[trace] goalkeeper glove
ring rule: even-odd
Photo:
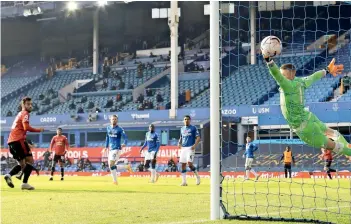
[[[272,58],[268,56],[270,55],[266,55],[262,54],[263,57],[266,62],[269,63],[272,59]]]
[[[341,74],[344,68],[343,64],[337,65],[335,65],[335,58],[333,58],[329,65],[325,68],[326,72],[331,74],[335,77],[339,74]]]

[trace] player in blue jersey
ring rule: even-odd
[[[124,147],[127,142],[127,137],[123,129],[124,128],[119,127],[117,123],[118,123],[118,116],[116,115],[112,115],[110,119],[111,125],[107,126],[107,130],[105,147],[103,150],[103,152],[109,149],[109,152],[108,159],[110,171],[113,178],[113,183],[117,185],[118,184],[117,179],[117,168],[116,166],[120,156],[122,147]],[[124,141],[122,145],[121,144],[121,137],[123,137]]]
[[[254,170],[252,167],[252,165],[254,157],[254,153],[258,148],[252,141],[250,137],[247,137],[246,140],[247,142],[245,151],[243,155],[243,158],[246,158],[245,167],[245,180],[247,180],[249,179],[249,175],[250,171],[255,175],[256,181],[258,180],[259,176]]]
[[[184,118],[184,125],[181,129],[179,143],[178,141],[178,146],[181,150],[179,162],[182,164],[181,171],[182,181],[181,186],[187,186],[186,177],[186,165],[188,164],[189,168],[193,171],[196,177],[196,184],[199,185],[200,183],[200,178],[198,173],[196,169],[193,165],[193,162],[195,154],[195,150],[201,139],[200,138],[199,133],[196,127],[189,124],[191,120],[190,116],[186,115]]]
[[[153,124],[152,123],[149,127],[149,131],[147,132],[145,136],[145,140],[144,144],[140,150],[140,154],[147,145],[148,149],[147,152],[144,153],[145,157],[145,168],[148,169],[150,168],[150,162],[151,164],[151,168],[150,170],[151,174],[151,178],[150,183],[155,183],[158,179],[159,175],[156,171],[155,169],[156,165],[156,159],[157,153],[160,147],[160,142],[158,134],[155,132],[155,128]]]

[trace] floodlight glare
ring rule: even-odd
[[[77,3],[73,1],[71,1],[67,3],[67,9],[70,11],[75,11],[78,7]]]
[[[103,0],[99,0],[98,2],[98,6],[101,7],[105,6],[109,3],[108,2]]]

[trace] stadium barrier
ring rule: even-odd
[[[108,151],[102,153],[102,147],[83,147],[81,148],[71,148],[67,153],[66,158],[70,159],[89,158],[108,158]],[[170,158],[175,158],[179,157],[180,153],[180,149],[176,146],[161,146],[157,155],[159,161],[167,160],[167,163]],[[120,158],[135,158],[139,157],[142,161],[144,156],[144,155],[139,153],[141,147],[134,146],[130,147],[124,147],[120,156]],[[37,148],[31,150],[33,155],[33,160],[43,160],[43,154],[48,150],[43,148]],[[1,155],[7,157],[7,155],[11,156],[8,149],[1,149]],[[144,152],[147,150],[145,148]]]
[[[292,178],[300,178],[319,179],[326,178],[326,172],[292,172]],[[109,172],[66,172],[64,176],[109,176],[112,174]],[[131,177],[135,178],[146,177],[150,177],[150,172],[118,172],[118,176],[123,177]],[[257,172],[261,175],[260,178],[263,179],[269,179],[273,178],[277,179],[279,178],[284,179],[284,172]],[[232,179],[236,178],[243,179],[244,177],[244,172],[223,172],[224,178],[227,179]],[[177,178],[181,176],[181,172],[160,172],[160,178]],[[343,171],[339,173],[337,178],[334,173],[333,176],[334,178],[345,179],[351,179],[351,171]],[[210,172],[199,172],[200,178],[210,178]],[[39,175],[50,175],[50,171],[41,171]],[[195,176],[189,173],[188,178],[194,178]],[[250,179],[255,177],[251,174]],[[33,170],[33,176],[35,173]],[[59,173],[56,174],[59,175]]]

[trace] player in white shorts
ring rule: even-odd
[[[252,165],[254,157],[254,153],[258,148],[255,144],[251,142],[251,138],[249,137],[247,137],[246,140],[247,141],[245,153],[243,154],[243,158],[246,158],[245,165],[245,171],[246,169],[245,176],[245,180],[247,180],[249,179],[249,175],[250,171],[255,175],[256,181],[258,180],[259,176],[254,170],[252,167]]]
[[[140,154],[147,145],[148,149],[145,153],[144,151],[145,159],[145,168],[148,169],[150,168],[151,176],[150,183],[154,183],[158,180],[159,174],[155,171],[156,165],[156,161],[157,153],[160,147],[160,143],[158,134],[155,132],[155,128],[153,124],[152,123],[149,127],[149,131],[147,132],[145,136],[145,140],[144,144],[140,150]],[[150,162],[151,164],[151,169],[150,166]]]
[[[108,159],[110,171],[113,178],[113,183],[117,185],[118,184],[117,179],[117,169],[116,165],[118,161],[121,154],[121,150],[123,146],[124,147],[127,142],[127,137],[123,129],[124,128],[119,127],[117,123],[118,121],[118,116],[113,114],[110,118],[111,125],[107,126],[107,130],[105,147],[102,152],[104,152],[109,149],[109,152]],[[124,142],[121,146],[121,140],[122,136],[124,140]]]
[[[184,125],[181,129],[181,135],[178,144],[178,146],[181,150],[179,162],[181,163],[181,171],[182,181],[181,186],[187,186],[186,177],[186,165],[188,164],[189,167],[191,171],[193,171],[196,177],[196,184],[199,185],[200,183],[200,177],[196,169],[193,165],[194,158],[195,154],[195,150],[201,139],[198,131],[196,127],[189,124],[191,119],[187,114],[184,118]]]

